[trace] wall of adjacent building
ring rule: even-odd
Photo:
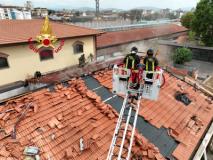
[[[74,54],[73,51],[73,45],[76,41],[80,41],[84,43],[84,53],[86,58],[92,53],[94,56],[95,52],[95,43],[93,35],[88,37],[71,39],[69,39],[65,40],[65,43],[62,49],[59,53],[54,53],[54,58],[52,59],[41,61],[38,53],[34,53],[33,51],[29,49],[29,45],[27,44],[10,46],[6,47],[0,47],[0,52],[4,53],[8,55],[8,59],[9,67],[10,68],[0,69],[0,86],[3,85],[21,80],[25,80],[28,76],[33,76],[36,71],[40,71],[42,73],[47,73],[60,70],[70,66],[75,65],[79,63],[78,58],[83,54]],[[56,46],[59,46],[59,43],[57,43]]]
[[[155,52],[159,51],[158,59],[161,61],[162,65],[163,65],[169,61],[170,61],[170,57],[167,48],[159,46],[157,37],[156,39],[143,40],[135,42],[124,44],[119,45],[105,48],[97,49],[97,59],[100,60],[106,60],[109,58],[116,57],[117,55],[121,56],[121,55],[125,56],[125,55],[130,53],[132,47],[137,47],[140,52],[145,52],[150,48],[154,49]],[[138,55],[144,56],[147,54],[145,53],[141,53]]]

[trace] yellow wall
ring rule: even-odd
[[[90,37],[77,38],[73,39],[66,39],[63,47],[61,51],[57,53],[54,53],[54,58],[52,59],[41,61],[38,53],[34,53],[31,49],[30,51],[28,44],[5,47],[0,47],[0,52],[10,55],[8,57],[9,68],[1,69],[0,70],[0,86],[6,84],[17,81],[26,79],[27,75],[34,75],[35,71],[40,71],[41,73],[45,73],[53,71],[62,69],[73,65],[78,64],[78,58],[82,55],[80,54],[74,54],[73,51],[73,43],[77,41],[82,41],[84,44],[84,52],[86,59],[90,53],[95,54],[95,47],[94,40],[92,36],[88,36]],[[60,44],[56,44],[57,47]]]

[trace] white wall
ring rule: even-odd
[[[1,7],[0,9],[0,19],[5,19],[5,14],[3,9]]]

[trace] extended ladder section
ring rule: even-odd
[[[116,65],[114,65],[113,72],[113,93],[120,95],[126,95],[121,109],[112,140],[110,148],[108,153],[107,160],[127,160],[131,159],[131,152],[132,146],[134,139],[135,130],[140,106],[140,102],[141,98],[152,100],[157,100],[162,82],[162,76],[163,70],[161,69],[158,71],[150,72],[148,71],[138,70],[138,72],[132,71],[128,69],[119,67]],[[136,93],[138,101],[134,107],[131,102],[128,101],[132,101],[133,97],[129,95],[135,95]],[[133,83],[133,79],[137,74],[138,83]]]
[[[132,146],[134,139],[135,130],[137,122],[138,114],[140,106],[140,101],[141,97],[138,97],[139,100],[138,100],[136,105],[134,106],[130,103],[129,102],[132,98],[131,99],[127,93],[125,100],[124,98],[124,101],[122,107],[120,111],[119,117],[117,121],[116,127],[114,133],[109,151],[108,153],[107,160],[128,160],[130,159]]]

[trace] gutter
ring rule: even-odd
[[[195,154],[194,158],[191,160],[200,160],[205,153],[206,155],[206,149],[210,141],[213,134],[213,122],[212,122],[210,127],[207,132],[198,149],[196,153]]]

